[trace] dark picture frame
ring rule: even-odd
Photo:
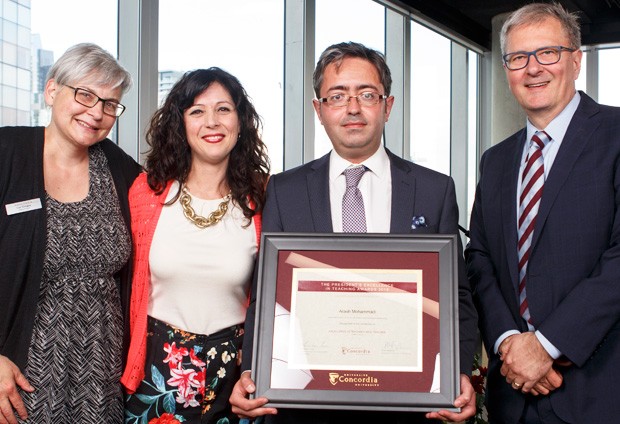
[[[263,233],[259,256],[252,372],[257,389],[256,396],[269,398],[268,406],[292,408],[409,411],[459,410],[452,405],[459,392],[457,235],[317,234]]]

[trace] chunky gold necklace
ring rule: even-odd
[[[219,204],[217,209],[210,214],[207,218],[196,214],[191,205],[192,198],[186,187],[182,187],[182,193],[179,199],[184,214],[187,219],[198,227],[203,229],[216,224],[221,220],[228,210],[228,205],[231,198],[232,197],[230,192],[224,197],[223,201]]]

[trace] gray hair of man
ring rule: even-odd
[[[117,60],[109,53],[98,45],[90,43],[80,43],[69,48],[53,65],[50,69],[47,75],[47,81],[54,79],[58,84],[65,85],[75,84],[86,79],[91,82],[114,89],[120,87],[123,95],[131,88],[132,82],[131,76],[127,70],[121,66]]]
[[[581,47],[581,33],[578,14],[569,12],[559,3],[554,2],[552,3],[534,3],[523,6],[512,13],[505,22],[500,33],[500,40],[502,55],[508,53],[506,50],[507,37],[510,31],[517,26],[526,25],[537,24],[549,18],[554,18],[558,20],[563,28],[568,38],[571,45],[566,47],[578,49]]]
[[[323,80],[324,73],[327,66],[333,63],[337,69],[345,58],[359,58],[367,60],[373,64],[379,73],[381,83],[385,89],[385,93],[381,93],[389,96],[392,82],[391,73],[388,67],[383,54],[376,50],[367,47],[362,44],[354,42],[344,42],[329,46],[322,53],[318,61],[313,74],[313,87],[317,98],[320,98],[320,91]]]

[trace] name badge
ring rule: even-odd
[[[12,215],[26,212],[34,210],[41,209],[42,205],[40,198],[35,198],[33,199],[27,200],[5,205],[6,210],[8,215]]]

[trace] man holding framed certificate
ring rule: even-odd
[[[317,97],[313,102],[314,108],[334,147],[328,155],[307,164],[272,177],[267,188],[267,199],[263,214],[263,231],[295,233],[350,233],[355,232],[403,234],[458,234],[458,211],[453,180],[449,177],[399,158],[383,147],[381,140],[394,100],[390,94],[391,76],[383,55],[358,43],[348,42],[330,46],[322,53],[313,76],[314,87]],[[252,347],[254,337],[255,299],[251,303],[246,321],[246,334],[243,350],[243,373],[230,399],[234,412],[245,418],[254,418],[265,415],[265,423],[325,423],[348,422],[413,423],[436,419],[462,421],[475,413],[475,395],[469,379],[477,335],[476,330],[477,318],[468,281],[465,276],[461,244],[458,240],[457,264],[459,333],[460,367],[460,394],[453,402],[460,412],[443,410],[426,413],[321,409],[300,409],[264,407],[268,400],[263,397],[247,399],[256,389],[250,375]],[[322,273],[295,277],[297,291],[304,296],[323,296],[322,290],[342,290],[342,279],[346,280],[344,291],[355,291],[359,286],[376,283]],[[393,287],[410,287],[418,277],[407,272],[393,271],[380,279],[390,280]],[[337,312],[344,315],[351,313],[370,314],[374,309],[366,305],[355,310],[343,308]],[[320,339],[311,348],[321,348]]]

